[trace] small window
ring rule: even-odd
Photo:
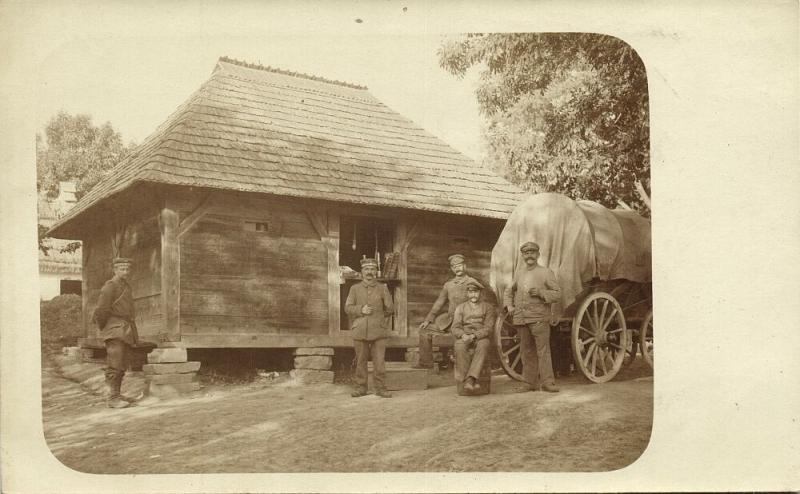
[[[270,231],[270,226],[268,222],[244,221],[244,227],[245,231],[257,232],[261,232],[265,233]]]

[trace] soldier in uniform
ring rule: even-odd
[[[108,405],[112,408],[125,408],[136,398],[127,398],[120,393],[123,377],[128,367],[130,354],[133,346],[138,345],[138,336],[135,320],[135,314],[132,290],[128,282],[132,261],[126,258],[114,258],[113,263],[113,277],[105,283],[100,292],[98,304],[94,314],[95,321],[100,331],[100,337],[104,340],[107,356],[107,366],[105,370],[106,383],[110,391]]]
[[[432,342],[433,335],[428,329],[431,324],[435,325],[434,331],[442,332],[449,328],[456,307],[467,301],[466,285],[470,281],[478,281],[467,274],[467,269],[464,255],[454,254],[448,257],[450,268],[455,276],[446,282],[433,306],[419,327],[419,361],[415,368],[433,368]],[[441,312],[446,304],[448,305],[446,313]],[[446,317],[436,317],[441,314],[446,314]]]
[[[386,340],[389,336],[389,319],[393,312],[393,301],[386,285],[376,280],[378,265],[375,259],[361,259],[362,281],[351,287],[346,300],[345,311],[350,321],[356,358],[356,389],[350,396],[359,397],[367,394],[367,361],[371,352],[373,364],[376,395],[386,399],[391,397],[385,386],[385,358]]]
[[[525,264],[518,272],[514,281],[504,290],[504,305],[513,317],[513,324],[519,328],[524,380],[529,384],[531,392],[538,390],[540,385],[543,391],[558,392],[559,388],[555,385],[550,346],[550,334],[551,304],[560,300],[560,288],[553,272],[548,268],[538,264],[539,246],[533,242],[526,242],[519,247]]]
[[[467,301],[459,305],[454,312],[451,332],[455,339],[454,350],[456,360],[455,365],[455,379],[464,382],[464,389],[468,391],[475,391],[481,388],[477,381],[482,370],[491,345],[490,340],[496,317],[496,312],[493,306],[481,299],[481,291],[484,287],[477,281],[473,279],[466,283]],[[470,356],[469,349],[474,347],[474,353]]]

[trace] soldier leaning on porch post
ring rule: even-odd
[[[375,394],[386,399],[391,397],[385,386],[385,357],[386,341],[389,336],[389,318],[394,312],[391,296],[386,285],[376,280],[378,265],[376,259],[361,259],[363,281],[353,286],[349,291],[345,306],[345,311],[350,319],[354,347],[356,355],[356,389],[350,396],[357,397],[366,395],[368,380],[367,360],[371,352],[373,362]]]
[[[138,345],[138,334],[135,322],[135,314],[132,290],[127,280],[129,276],[132,260],[125,258],[114,258],[113,263],[113,277],[105,283],[101,290],[97,307],[94,313],[94,319],[100,330],[100,337],[104,340],[107,356],[107,366],[105,370],[105,377],[109,392],[108,406],[112,408],[124,408],[137,399],[122,396],[120,391],[124,374],[128,367],[130,354],[133,346]]]

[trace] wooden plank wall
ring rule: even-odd
[[[282,201],[215,191],[212,200],[205,201],[206,214],[181,236],[180,255],[180,326],[182,335],[230,335],[234,338],[242,338],[249,334],[289,334],[328,335],[328,271],[326,250],[304,209]],[[197,193],[182,195],[175,200],[182,220],[190,216],[192,211],[208,197]],[[267,232],[247,230],[246,221],[267,223]]]
[[[463,254],[467,259],[468,273],[477,278],[489,288],[491,251],[505,222],[480,219],[459,219],[455,221],[425,221],[420,226],[420,231],[409,247],[408,262],[408,313],[409,335],[414,337],[418,335],[417,327],[428,313],[440,292],[444,283],[453,276],[449,268],[448,256],[454,253]]]
[[[117,253],[114,248],[115,239],[111,229],[97,230],[83,241],[84,260],[83,271],[84,324],[85,336],[89,338],[97,338],[97,329],[92,319],[101,288],[113,275],[111,263],[114,256],[129,257],[134,261],[129,281],[133,292],[137,325],[140,337],[156,342],[156,336],[163,327],[163,309],[160,297],[161,292],[160,279],[161,267],[160,244],[160,235],[156,216],[152,216],[129,224],[119,231]]]

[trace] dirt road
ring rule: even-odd
[[[350,388],[342,385],[296,386],[291,381],[266,384],[205,387],[199,397],[168,400],[121,410],[107,409],[103,398],[84,392],[77,383],[64,379],[49,365],[43,372],[43,408],[45,435],[52,452],[66,465],[78,471],[94,473],[336,472],[533,471],[603,471],[621,468],[633,462],[647,446],[652,422],[652,376],[639,360],[615,381],[604,385],[589,384],[576,376],[560,381],[561,394],[518,392],[519,384],[504,376],[494,376],[492,394],[478,397],[457,397],[453,386],[443,386],[423,391],[398,391],[391,400],[371,396],[355,399],[349,397]]]

